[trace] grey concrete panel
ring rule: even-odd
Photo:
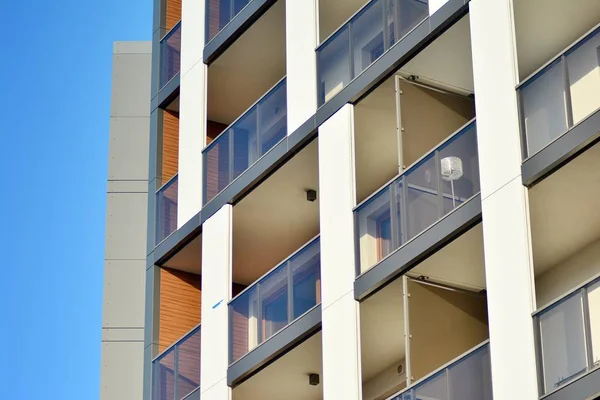
[[[142,180],[146,181],[148,177],[148,163],[149,135],[150,121],[148,117],[137,117],[133,118],[110,118],[110,125],[109,155],[108,168],[108,180]]]
[[[153,266],[146,270],[145,291],[145,308],[144,315],[145,322],[144,343],[146,347],[152,344],[158,344],[158,335],[159,321],[158,317],[159,309],[160,272],[159,267]]]
[[[522,174],[523,184],[529,187],[532,187],[577,156],[592,146],[600,141],[600,109],[567,132],[562,136],[536,154],[523,162],[522,169]]]
[[[378,291],[401,275],[407,272],[418,264],[438,251],[481,221],[481,198],[478,194],[406,244],[398,249],[389,256],[356,279],[354,285],[355,299],[361,301]]]
[[[315,307],[297,319],[254,349],[233,364],[229,366],[227,373],[227,382],[230,387],[234,387],[250,377],[294,348],[320,330],[322,318],[321,306],[320,304]]]
[[[600,396],[600,369],[596,369],[595,371],[585,375],[562,388],[546,397],[544,397],[544,400],[581,400],[598,399]]]
[[[143,342],[144,330],[143,326],[139,327],[131,328],[102,328],[102,342]]]
[[[105,259],[115,259],[128,260],[133,259],[144,260],[146,257],[146,239],[144,233],[146,229],[147,208],[148,204],[147,198],[147,194],[141,193],[108,193],[107,199],[106,240]]]
[[[134,181],[127,180],[125,181],[107,181],[107,193],[147,193],[148,185],[146,180]]]
[[[255,22],[273,5],[275,4],[277,0],[252,0],[249,4],[236,15],[205,47],[203,53],[203,59],[205,64],[209,65],[233,43]]]
[[[146,275],[145,260],[106,260],[104,270],[104,291],[103,328],[132,328],[136,327],[143,328],[144,324],[145,296],[145,281]]]
[[[143,392],[143,367],[144,347],[143,342],[103,342],[101,352],[101,366],[102,382],[100,392],[100,399],[118,399],[141,400]]]
[[[151,42],[147,41],[117,41],[113,43],[113,54],[150,54],[152,50]]]
[[[148,67],[151,61],[151,54],[114,54],[113,61],[111,115],[113,117],[120,117],[149,116],[150,111],[149,107],[150,91],[150,71]]]

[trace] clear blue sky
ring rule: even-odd
[[[99,382],[105,207],[112,52],[112,42],[119,40],[151,40],[152,0],[16,0],[0,0],[0,18],[4,25],[0,56],[0,169],[3,173],[3,187],[0,204],[2,270],[0,274],[0,342],[2,358],[0,362],[0,398],[4,400],[71,399],[99,399]]]

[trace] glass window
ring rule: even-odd
[[[230,142],[231,130],[227,130],[214,140],[205,154],[206,164],[205,178],[206,196],[206,203],[214,197],[230,183],[230,158],[229,154],[230,150]]]
[[[293,284],[293,319],[296,319],[320,302],[320,241],[316,241],[290,259],[289,264],[291,269]]]
[[[154,387],[155,400],[170,400],[174,398],[175,394],[175,362],[174,351],[170,351],[163,355],[153,368],[154,379],[155,389]]]
[[[287,265],[285,265],[272,272],[259,283],[260,303],[260,307],[261,317],[260,321],[262,334],[260,337],[261,342],[267,339],[287,325],[288,321],[288,298]]]
[[[353,68],[352,78],[357,76],[380,56],[384,53],[383,15],[383,6],[385,1],[381,0],[372,2],[359,13],[351,23],[350,27],[352,48]]]
[[[407,226],[407,241],[416,236],[439,219],[438,192],[437,188],[439,176],[439,168],[436,164],[435,157],[430,157],[423,161],[405,176],[406,192],[406,213],[405,217]]]
[[[566,58],[567,62],[573,115],[573,123],[576,124],[595,111],[600,107],[600,30],[597,34],[585,40],[567,54]]]
[[[492,391],[491,371],[489,355],[489,348],[487,345],[483,348],[479,349],[448,369],[448,383],[450,399],[471,400],[493,400]]]
[[[232,126],[231,130],[233,133],[233,175],[231,181],[235,179],[259,158],[257,136],[257,109],[253,108],[242,117]]]
[[[194,390],[200,386],[200,330],[198,330],[185,339],[178,347],[178,377],[177,381],[178,393],[178,397],[182,399]]]
[[[539,326],[541,342],[541,352],[544,375],[544,388],[546,393],[587,371],[586,347],[584,331],[582,296],[580,291],[563,300],[557,305],[539,315]]]
[[[230,310],[230,322],[231,326],[230,341],[230,361],[233,363],[257,346],[258,342],[258,309],[257,286],[253,286],[234,299],[229,306]]]
[[[600,366],[600,280],[589,287],[587,291],[589,310],[591,341],[590,346],[591,348],[587,350],[592,352],[592,359],[594,363],[593,367],[597,367]]]
[[[391,214],[389,188],[388,187],[364,204],[357,210],[359,247],[361,272],[364,272],[388,255],[392,248],[392,239]]]
[[[286,85],[279,85],[274,91],[270,93],[260,102],[259,107],[260,155],[263,155],[287,135],[287,112]]]
[[[393,0],[395,4],[395,9],[398,13],[396,18],[398,22],[397,33],[396,38],[401,39],[420,23],[422,21],[429,16],[429,11],[428,0]]]
[[[436,375],[419,385],[415,390],[416,395],[414,398],[415,400],[422,399],[449,400],[447,390],[447,377],[445,371]]]
[[[348,25],[338,32],[325,44],[318,50],[317,59],[319,79],[319,105],[324,104],[350,82],[351,78],[350,63],[350,39]]]
[[[159,243],[177,229],[178,182],[178,177],[174,177],[171,181],[164,186],[157,194],[157,204],[156,211],[157,215],[156,232],[156,236],[155,240],[157,244]]]

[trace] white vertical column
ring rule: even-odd
[[[228,348],[228,337],[229,321],[227,304],[231,297],[232,245],[232,205],[225,205],[203,224],[202,241],[202,303],[201,310],[202,314],[201,337],[201,396],[202,400],[231,400],[231,389],[227,386]]]
[[[319,191],[321,242],[322,312],[323,400],[362,400],[362,387],[360,345],[359,303],[355,301],[353,286],[355,278],[354,224],[352,210],[355,204],[354,159],[354,117],[353,106],[348,104],[341,109],[319,128]]]
[[[317,82],[315,49],[318,43],[317,0],[286,0],[286,48],[287,104],[288,134],[293,132],[315,113],[317,106]]]
[[[203,165],[201,153],[205,146],[206,138],[206,83],[207,67],[203,61],[202,56],[205,32],[205,1],[193,0],[182,0],[181,70],[180,75],[179,153],[178,202],[178,219],[177,223],[178,229],[201,210],[202,204]]]
[[[520,400],[538,400],[538,395],[533,326],[531,314],[535,308],[535,294],[531,253],[528,200],[526,188],[522,185],[521,168],[521,143],[519,129],[517,98],[515,88],[518,80],[512,6],[512,0],[471,0],[470,5],[470,15],[478,137],[485,259],[494,400],[513,400],[516,388]]]

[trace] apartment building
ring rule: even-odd
[[[595,399],[600,394],[600,215],[600,4],[595,0],[155,0],[152,53],[143,373],[143,400],[283,400],[430,400]]]

